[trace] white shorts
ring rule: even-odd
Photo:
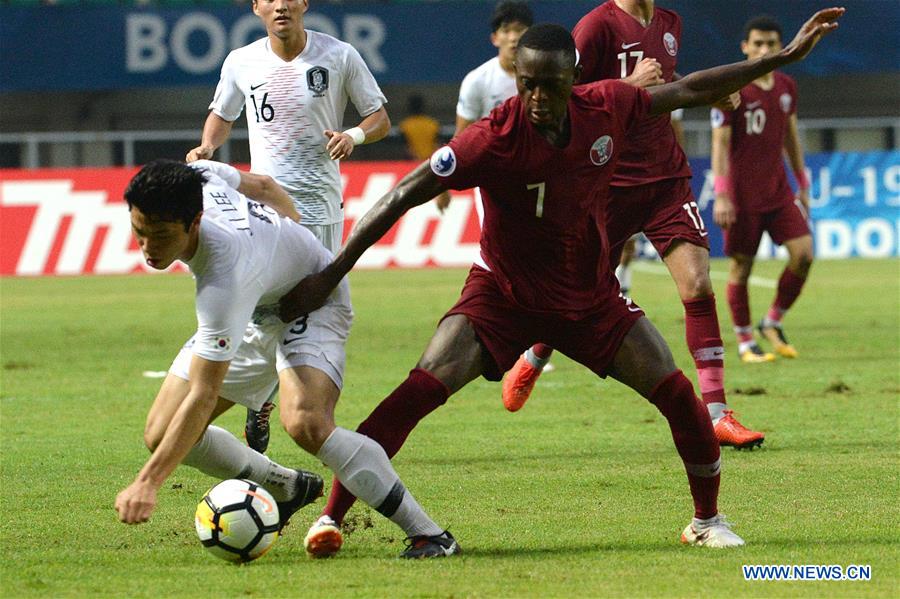
[[[313,224],[306,224],[301,220],[301,224],[313,233],[318,240],[333,254],[336,254],[341,247],[343,239],[343,221],[337,223],[317,225]]]
[[[346,359],[345,347],[354,315],[348,303],[329,303],[308,315],[288,324],[272,319],[261,324],[248,324],[241,343],[225,377],[220,393],[222,398],[258,411],[278,385],[278,373],[288,368],[300,366],[309,366],[324,372],[341,390]],[[171,374],[188,381],[194,339],[193,335],[178,354],[169,370]]]

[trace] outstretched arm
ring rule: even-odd
[[[837,28],[837,21],[844,13],[846,9],[835,7],[818,11],[802,26],[792,41],[779,53],[754,60],[725,65],[696,72],[670,84],[652,87],[647,89],[652,98],[651,114],[661,114],[683,107],[691,107],[711,104],[737,90],[754,80],[782,66],[802,60],[809,53],[822,37]]]
[[[407,210],[428,201],[444,189],[441,183],[426,161],[401,180],[396,187],[380,199],[363,217],[356,225],[343,248],[337,254],[330,265],[320,272],[306,277],[280,300],[280,316],[286,323],[323,305],[329,295],[367,249],[380,239]]]

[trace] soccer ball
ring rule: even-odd
[[[271,548],[278,536],[279,522],[279,511],[275,500],[264,488],[249,480],[230,479],[219,483],[208,492],[198,505],[195,515],[195,527],[201,543],[217,557],[234,562],[249,562],[261,556]]]

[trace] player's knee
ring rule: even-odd
[[[679,288],[681,292],[682,299],[686,300],[706,297],[712,294],[713,290],[708,270],[704,268],[698,268],[692,271],[679,282]]]
[[[303,449],[313,454],[317,453],[320,448],[334,428],[333,422],[322,414],[307,410],[296,410],[289,414],[282,413],[283,426],[290,437]]]
[[[800,276],[804,277],[808,274],[814,259],[812,249],[804,249],[791,256],[791,270]]]

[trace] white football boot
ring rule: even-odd
[[[714,517],[704,520],[694,518],[682,533],[681,542],[687,544],[716,548],[724,548],[741,546],[745,544],[743,540],[731,530],[731,524],[727,522],[724,515],[718,514]]]

